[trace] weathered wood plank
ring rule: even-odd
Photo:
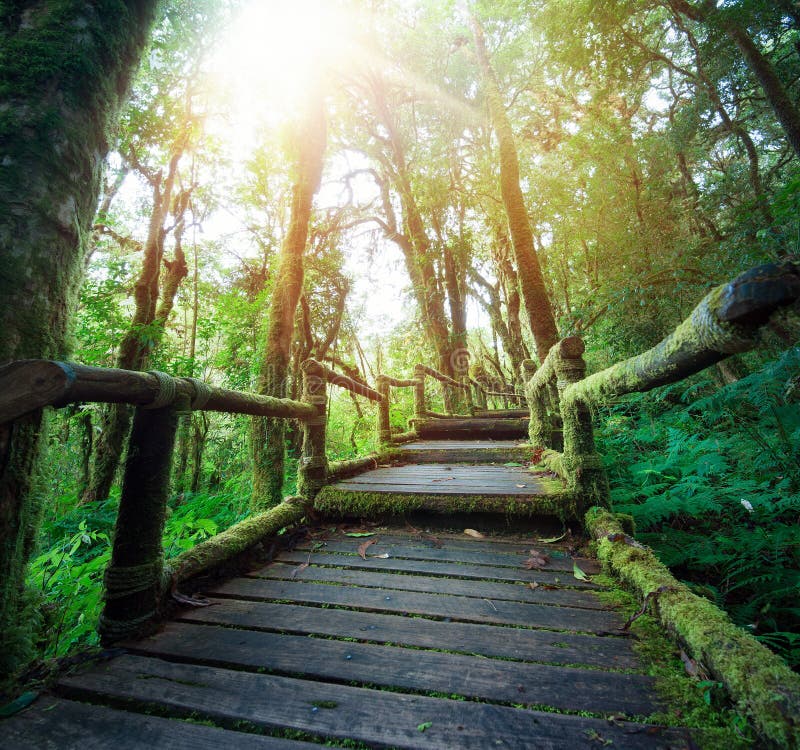
[[[629,639],[540,630],[504,628],[499,639],[496,626],[442,621],[340,609],[321,609],[317,607],[231,599],[212,599],[213,607],[187,609],[179,616],[182,621],[231,625],[244,628],[306,634],[320,634],[380,643],[388,643],[544,663],[585,665],[621,669],[636,669],[638,664]]]
[[[564,750],[576,748],[596,749],[598,738],[632,750],[662,748],[691,748],[686,732],[635,725],[613,726],[603,720],[491,705],[401,694],[297,679],[168,662],[151,658],[125,656],[81,674],[64,677],[58,689],[83,698],[101,695],[113,700],[141,702],[184,715],[194,713],[216,719],[248,721],[265,728],[294,728],[320,736],[353,739],[374,747],[423,748],[434,750],[503,748],[510,749]],[[422,722],[431,722],[424,733],[417,728]],[[323,702],[331,708],[318,707]]]
[[[285,564],[277,563],[253,573],[251,577],[268,579],[336,583],[379,588],[432,593],[444,593],[461,596],[536,603],[554,606],[568,606],[595,610],[608,609],[590,591],[538,586],[534,589],[527,585],[477,581],[397,574],[329,567],[323,567],[312,565],[302,570],[292,563]]]
[[[616,613],[563,607],[485,599],[471,599],[463,597],[299,582],[244,578],[239,578],[208,588],[206,594],[261,600],[277,600],[353,607],[370,611],[398,612],[448,618],[456,620],[584,632],[610,631],[625,624]]]
[[[261,736],[152,716],[56,698],[44,698],[22,713],[1,723],[3,750],[85,750],[115,747],[127,750],[153,750],[159,748],[174,750],[219,750],[224,747],[239,750],[319,750],[319,745],[280,738]]]
[[[530,583],[535,582],[583,589],[588,588],[598,590],[602,588],[595,584],[578,580],[564,571],[526,570],[522,568],[472,565],[460,563],[394,558],[383,559],[372,557],[363,559],[356,555],[321,552],[281,552],[280,561],[300,564],[309,561],[313,564],[344,566],[363,569],[416,573],[436,576],[483,580],[492,580]]]
[[[465,449],[478,450],[502,448],[512,448],[526,447],[526,444],[516,440],[453,440],[444,439],[440,440],[420,440],[408,443],[403,446],[402,450],[417,450],[419,451],[434,450]]]
[[[272,672],[339,682],[358,682],[421,692],[431,691],[499,702],[549,706],[561,710],[619,713],[645,715],[657,710],[653,695],[653,679],[648,676],[496,660],[479,657],[324,639],[170,622],[160,634],[126,645],[133,652],[227,668],[267,669]]]
[[[522,568],[524,561],[530,556],[529,549],[536,549],[548,556],[548,563],[542,567],[546,570],[573,571],[573,560],[561,550],[548,550],[542,544],[532,548],[521,547],[515,552],[499,552],[467,549],[462,547],[452,548],[446,545],[441,548],[423,545],[415,546],[378,534],[374,537],[378,541],[368,549],[370,554],[388,552],[394,557],[489,565]],[[366,540],[359,537],[345,540],[335,539],[323,542],[322,550],[329,551],[356,554],[359,546]],[[314,543],[298,546],[296,550],[312,550]]]
[[[358,492],[375,492],[383,494],[397,494],[434,496],[435,495],[465,495],[465,506],[469,501],[469,495],[477,496],[481,495],[501,499],[507,497],[512,497],[518,500],[530,497],[548,495],[548,489],[540,486],[531,486],[524,488],[519,488],[512,486],[501,486],[476,483],[472,484],[434,483],[424,482],[404,484],[394,483],[376,483],[359,481],[361,474],[357,480],[350,480],[331,485],[335,489]]]
[[[418,434],[424,439],[450,438],[505,439],[526,439],[528,432],[528,419],[483,419],[479,418],[445,419],[434,419],[414,419],[412,423]]]

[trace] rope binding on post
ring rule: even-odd
[[[150,370],[148,374],[155,376],[158,382],[158,390],[154,400],[150,403],[143,406],[146,409],[158,409],[163,408],[169,405],[174,401],[177,391],[176,380],[166,373],[154,370]]]

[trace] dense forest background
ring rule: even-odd
[[[299,396],[299,364],[309,356],[371,383],[379,372],[407,378],[418,361],[506,388],[521,388],[520,364],[541,351],[543,313],[529,294],[530,256],[521,256],[508,203],[508,153],[501,158],[497,137],[511,136],[533,256],[558,336],[584,336],[591,371],[651,347],[683,319],[709,288],[754,265],[800,255],[800,112],[800,11],[791,0],[732,0],[728,2],[543,0],[462,3],[435,0],[302,4],[292,13],[275,3],[173,0],[164,4],[109,156],[72,335],[72,358],[85,364],[161,370],[235,389],[269,392],[275,368],[285,368],[287,395]],[[598,417],[600,448],[610,472],[615,509],[634,514],[640,535],[676,573],[795,666],[800,665],[800,355],[796,317],[774,323],[759,352],[733,358],[687,382],[615,404]],[[130,417],[125,409],[85,405],[55,415],[38,489],[45,515],[29,582],[41,599],[40,651],[50,657],[92,642],[118,495],[118,466]],[[171,556],[248,515],[254,493],[251,442],[258,433],[245,418],[195,412],[181,422],[165,546]],[[331,394],[328,456],[342,459],[373,450],[375,413],[345,395]],[[285,475],[265,479],[268,497],[293,493],[298,433],[290,428],[276,438],[288,447]],[[297,246],[297,212],[304,195],[310,207],[307,236]],[[394,425],[404,427],[414,405],[401,400],[391,406]],[[270,334],[289,311],[282,355]]]

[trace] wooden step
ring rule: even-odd
[[[517,440],[453,440],[441,439],[418,441],[405,444],[397,449],[401,461],[418,464],[433,463],[509,463],[525,463],[531,460],[533,453],[530,446]]]
[[[453,439],[471,439],[522,440],[528,437],[528,418],[515,418],[501,419],[465,418],[442,419],[429,418],[411,420],[412,424],[421,438],[428,439],[448,438]]]

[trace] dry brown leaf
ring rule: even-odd
[[[464,534],[477,539],[482,539],[486,537],[483,534],[471,528],[464,529]]]
[[[535,590],[541,585],[534,581],[535,582],[530,582],[528,585],[530,589]]]
[[[539,569],[547,565],[549,559],[547,555],[543,555],[532,551],[532,555],[523,562],[523,567],[528,570]]]
[[[422,533],[422,538],[426,540],[431,542],[436,548],[443,548],[443,542],[438,538],[430,534]]]
[[[300,573],[308,567],[308,563],[303,563],[298,566],[292,570],[291,577],[293,579]]]
[[[378,539],[373,537],[369,539],[363,543],[358,547],[358,554],[362,559],[366,560],[366,551],[368,548],[370,546],[377,543]]]

